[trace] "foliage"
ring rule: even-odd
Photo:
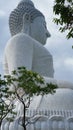
[[[5,79],[2,79],[1,74],[0,77],[0,127],[4,118],[5,118],[9,120],[12,120],[12,118],[8,118],[7,115],[10,114],[14,114],[13,109],[14,107],[11,101],[8,99],[11,94],[11,92],[9,92],[9,88],[7,87],[7,83]],[[7,102],[6,103],[6,101],[7,101]]]
[[[35,72],[29,71],[31,70],[26,70],[26,68],[24,67],[20,67],[16,70],[12,71],[12,74],[10,75],[5,76],[6,79],[8,83],[8,85],[13,85],[16,93],[17,90],[17,94],[19,92],[20,88],[22,88],[24,92],[25,95],[29,95],[29,97],[32,97],[33,95],[37,95],[41,94],[42,95],[50,93],[52,94],[56,91],[54,90],[58,87],[56,85],[45,83],[44,78],[37,73]]]
[[[56,91],[54,90],[58,87],[56,85],[45,83],[44,79],[38,74],[29,70],[25,70],[27,69],[24,67],[19,67],[18,69],[13,71],[12,74],[12,75],[5,76],[6,79],[8,83],[8,85],[12,85],[11,86],[13,85],[14,89],[14,91],[16,98],[18,98],[21,103],[22,101],[22,103],[24,107],[24,111],[23,115],[24,114],[22,126],[23,126],[25,130],[26,130],[25,117],[25,112],[27,107],[29,107],[31,99],[34,95],[39,95],[41,94],[43,96],[45,94],[51,93],[52,94]],[[20,91],[21,89],[22,90],[21,92],[23,93],[20,93]]]
[[[55,0],[55,1],[54,5],[53,10],[56,16],[57,15],[59,16],[56,18],[54,18],[54,22],[58,25],[59,23],[61,26],[59,30],[62,32],[68,31],[67,38],[70,39],[68,38],[73,38],[73,0]]]

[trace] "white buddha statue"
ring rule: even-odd
[[[47,113],[43,115],[49,116],[47,117],[50,118],[53,116],[61,116],[65,118],[65,119],[71,117],[69,116],[73,116],[72,109],[73,111],[73,84],[72,84],[68,82],[55,80],[54,77],[53,59],[51,54],[50,53],[44,46],[46,43],[47,38],[50,37],[50,34],[47,29],[44,15],[38,10],[34,7],[34,5],[31,0],[22,0],[18,5],[15,10],[11,12],[9,20],[9,25],[12,38],[9,40],[5,48],[4,59],[4,70],[5,74],[11,74],[12,70],[16,69],[18,67],[24,66],[29,70],[31,70],[37,72],[44,77],[45,81],[49,83],[53,83],[57,84],[59,88],[57,89],[55,94],[54,95],[48,94],[50,95],[38,96],[34,97],[34,98],[31,103],[29,109],[29,111],[34,111],[34,110],[38,112],[38,114],[42,113],[42,111]],[[20,104],[17,104],[17,108],[19,106],[18,114],[19,118],[23,113]],[[51,128],[48,130],[57,130]],[[53,118],[52,120],[55,119],[59,119],[57,118]],[[29,116],[31,115],[30,113]],[[8,129],[11,130],[13,129]]]
[[[46,43],[47,38],[51,36],[50,35],[46,27],[46,25],[45,18],[41,12],[36,9],[35,8],[32,2],[28,0],[24,0],[20,2],[15,10],[11,12],[10,16],[9,21],[10,30],[12,37],[8,42],[5,49],[4,69],[5,74],[10,74],[12,70],[16,69],[17,67],[24,66],[28,69],[33,71],[37,72],[43,76],[52,77],[52,78],[54,77],[53,62],[52,55],[50,53],[43,45],[47,44]]]

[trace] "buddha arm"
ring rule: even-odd
[[[55,78],[44,77],[44,79],[46,83],[50,83],[54,84],[58,86],[58,88],[62,88],[63,90],[63,88],[68,89],[73,89],[73,83],[67,81],[59,80],[53,79]]]
[[[18,34],[20,35],[18,35],[14,37],[10,40],[9,41],[7,44],[5,51],[5,56],[7,60],[9,75],[13,69],[14,71],[17,67],[21,67],[24,66],[28,69],[31,70],[32,69],[32,65],[33,51],[33,44],[30,39],[31,38],[28,38],[24,35]]]

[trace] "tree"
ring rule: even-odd
[[[23,115],[24,115],[22,121],[22,125],[24,128],[24,130],[26,130],[26,118],[25,120],[26,114],[26,110],[29,106],[31,101],[31,98],[35,95],[39,95],[41,94],[43,96],[45,94],[51,93],[52,94],[56,91],[54,90],[58,87],[56,85],[45,83],[44,79],[38,74],[29,70],[25,70],[27,69],[24,67],[19,67],[18,69],[13,71],[12,74],[13,75],[6,76],[6,79],[10,86],[11,85],[12,87],[12,84],[14,88],[14,92],[17,99],[18,97],[18,99],[23,105],[24,110]],[[20,89],[22,89],[22,93],[20,95]]]
[[[59,16],[56,18],[54,18],[54,22],[58,25],[59,24],[62,26],[58,29],[62,32],[68,31],[67,32],[67,38],[70,39],[68,38],[73,38],[73,0],[55,0],[54,7],[53,5],[53,10],[56,16],[57,15]]]
[[[0,128],[2,123],[2,122],[6,117],[7,120],[11,118],[8,118],[7,115],[10,114],[14,114],[13,109],[14,107],[12,103],[9,98],[9,96],[10,96],[12,92],[9,92],[9,88],[7,87],[7,83],[5,79],[2,79],[1,74],[0,77]],[[7,102],[6,103],[6,101],[7,101]],[[12,117],[11,119],[12,120]]]

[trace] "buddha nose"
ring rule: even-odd
[[[51,37],[51,35],[47,29],[46,35],[48,39],[48,37]]]

